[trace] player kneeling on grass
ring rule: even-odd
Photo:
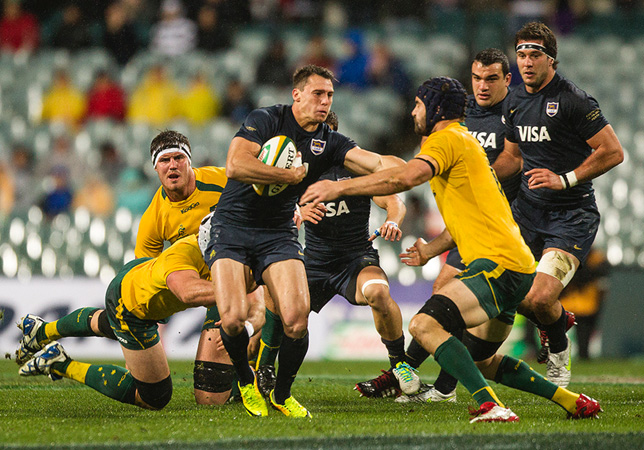
[[[492,379],[502,384],[550,399],[561,406],[574,418],[594,418],[602,410],[596,401],[584,395],[576,394],[549,381],[521,361],[495,353],[510,333],[517,308],[531,287],[535,274],[536,262],[520,233],[483,149],[461,123],[465,112],[466,92],[461,83],[452,78],[438,77],[427,81],[419,87],[412,114],[416,133],[427,137],[419,154],[405,165],[361,177],[334,182],[325,180],[311,185],[301,198],[300,203],[330,201],[342,195],[388,195],[404,191],[429,181],[439,209],[446,225],[445,231],[429,243],[420,240],[400,256],[408,265],[420,265],[458,244],[466,269],[450,280],[429,299],[410,323],[410,331],[415,340],[436,359],[439,365],[462,383],[480,406],[472,412],[471,422],[517,421],[519,417],[503,405],[484,378]],[[418,386],[417,380],[399,380],[401,390],[409,395],[413,394],[411,386]],[[454,336],[463,333],[465,345]]]
[[[33,355],[19,370],[21,376],[49,375],[51,379],[69,378],[85,384],[105,395],[121,402],[157,410],[166,406],[172,396],[172,385],[169,366],[158,332],[158,323],[165,323],[172,314],[192,307],[215,305],[214,293],[210,279],[210,272],[203,259],[196,235],[192,235],[176,242],[156,258],[138,258],[125,265],[109,285],[106,294],[106,314],[95,315],[99,308],[82,308],[56,321],[47,323],[37,316],[29,315],[22,318],[19,326],[24,334],[19,352],[19,362]],[[121,345],[127,369],[113,365],[88,364],[73,360],[55,339],[69,336],[103,336],[116,338]],[[264,306],[261,301],[250,306],[249,319],[255,322],[247,328],[260,329],[264,319]]]

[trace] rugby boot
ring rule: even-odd
[[[431,402],[444,403],[449,402],[451,403],[456,402],[456,389],[446,394],[439,392],[433,385],[423,384],[418,392],[418,393],[409,395],[405,394],[402,394],[395,399],[395,402],[402,403],[409,403],[413,402],[418,403],[433,403]]]
[[[504,408],[493,402],[486,402],[481,405],[479,409],[475,409],[470,407],[469,411],[471,416],[470,423],[481,422],[515,422],[519,421],[519,417],[508,408]]]
[[[48,375],[53,382],[62,378],[63,377],[52,372],[52,364],[59,362],[64,362],[71,359],[59,342],[53,341],[35,354],[33,358],[19,368],[19,376],[25,376]]]
[[[568,413],[568,418],[573,419],[578,419],[589,418],[591,419],[598,418],[599,413],[603,412],[602,408],[596,400],[589,397],[581,393],[579,397],[576,401],[576,409],[575,413]]]
[[[297,418],[310,418],[312,417],[309,411],[303,406],[292,396],[288,397],[284,402],[284,404],[280,404],[275,401],[274,394],[274,390],[271,390],[269,397],[271,405],[273,408],[281,412],[288,417]]]
[[[357,383],[354,388],[354,390],[358,390],[361,396],[373,398],[388,397],[393,397],[397,395],[401,392],[400,390],[398,381],[391,370],[381,370],[382,374],[373,379]]]
[[[393,374],[398,381],[401,391],[407,395],[416,394],[420,390],[421,384],[419,376],[414,372],[417,371],[405,362],[398,362],[392,370]]]

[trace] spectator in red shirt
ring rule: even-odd
[[[37,20],[34,15],[24,12],[21,8],[19,0],[4,0],[3,16],[0,25],[0,48],[4,51],[14,52],[23,51],[31,52],[38,47],[39,41],[39,25]]]
[[[105,70],[101,70],[97,74],[93,85],[88,94],[88,103],[86,119],[91,120],[106,118],[118,121],[123,121],[125,114],[125,96],[124,92],[117,82],[113,80],[109,73]]]

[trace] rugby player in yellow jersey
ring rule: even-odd
[[[125,265],[110,284],[106,293],[104,315],[122,348],[127,369],[119,366],[103,364],[88,364],[73,360],[55,339],[67,336],[98,336],[103,334],[89,314],[97,312],[97,308],[83,308],[53,322],[47,323],[33,322],[22,340],[32,348],[45,346],[20,368],[19,373],[24,376],[47,375],[54,381],[63,377],[78,381],[115,400],[149,409],[161,409],[171,400],[172,386],[169,366],[158,332],[158,323],[165,323],[172,314],[192,307],[216,305],[209,272],[194,234],[178,241],[155,258],[138,258]],[[254,316],[256,320],[261,320],[263,309],[255,308]]]
[[[202,219],[215,209],[227,181],[224,167],[209,167],[193,168],[191,162],[191,147],[187,137],[177,131],[165,130],[157,135],[152,141],[150,147],[150,155],[161,184],[140,221],[135,249],[136,258],[158,256],[164,248],[165,241],[172,243],[186,236],[197,233]],[[219,329],[215,325],[220,319],[217,306],[209,308],[202,329],[197,351],[194,370],[194,391],[196,402],[200,404],[222,404],[229,398],[233,381],[234,371],[227,352],[215,343],[220,342]],[[263,287],[250,294],[257,301],[262,300]],[[254,323],[255,329],[259,329],[263,323]]]
[[[598,402],[582,394],[576,394],[549,381],[521,361],[511,357],[500,355],[497,351],[510,332],[517,308],[530,288],[535,275],[536,262],[521,235],[483,149],[462,124],[466,102],[466,91],[458,80],[445,77],[429,79],[419,87],[412,114],[417,134],[428,137],[422,144],[420,153],[406,165],[365,176],[336,182],[321,181],[309,187],[299,202],[317,203],[333,200],[342,195],[387,195],[404,191],[429,181],[446,226],[444,232],[428,243],[421,239],[400,256],[407,265],[423,265],[430,259],[457,245],[466,266],[465,270],[439,288],[410,322],[410,333],[435,359],[441,367],[458,379],[478,403],[478,408],[472,410],[472,422],[517,421],[519,417],[503,405],[484,378],[547,398],[560,405],[574,418],[594,418],[601,410]],[[452,335],[463,330],[463,344]],[[403,391],[405,380],[399,380]],[[417,376],[411,373],[410,382]]]

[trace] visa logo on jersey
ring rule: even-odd
[[[486,148],[492,148],[497,149],[496,142],[496,133],[479,132],[473,131],[469,131],[470,134],[477,139],[482,147]]]
[[[325,208],[326,206],[327,211],[325,215],[327,217],[332,217],[350,213],[347,203],[343,199],[338,203],[334,202],[330,202],[324,203]]]
[[[517,126],[519,132],[520,140],[523,142],[538,142],[551,141],[548,131],[546,126]]]

